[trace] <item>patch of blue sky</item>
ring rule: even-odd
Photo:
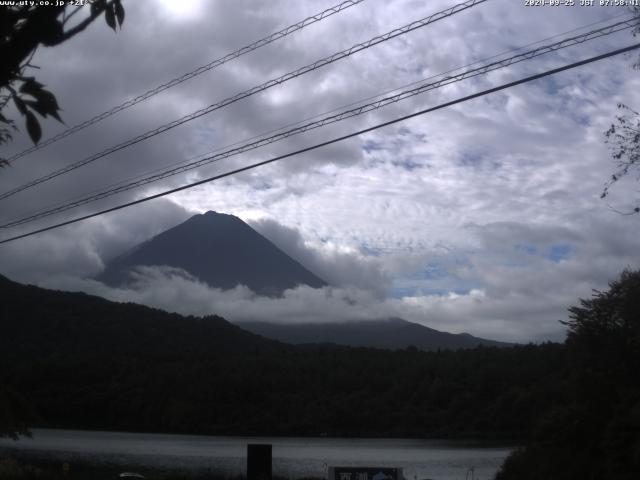
[[[359,248],[360,252],[365,255],[367,256],[380,257],[384,252],[385,254],[386,250],[382,248],[373,247],[366,244],[361,244]]]
[[[471,288],[463,287],[448,288],[444,286],[430,286],[424,283],[420,283],[398,282],[397,285],[394,281],[389,292],[389,296],[396,299],[406,297],[433,296],[447,296],[453,293],[460,295],[466,295],[472,290]]]
[[[391,298],[398,299],[406,297],[414,297],[423,295],[422,290],[417,286],[392,286],[391,290],[389,291],[389,295]]]
[[[508,266],[517,267],[523,267],[529,265],[529,260],[525,257],[532,256],[539,256],[551,260],[556,263],[558,263],[569,258],[573,248],[570,244],[560,243],[562,244],[554,244],[549,247],[541,247],[531,244],[516,244],[512,246],[516,254],[525,254],[523,255],[518,255],[514,258],[512,257],[508,259],[507,264]]]
[[[400,298],[410,296],[434,295],[441,296],[445,296],[454,293],[461,295],[467,294],[474,288],[478,286],[469,280],[461,278],[454,273],[450,272],[446,265],[437,263],[429,263],[424,270],[393,279],[389,294],[394,298]],[[461,260],[458,264],[465,260]]]
[[[444,265],[437,263],[429,263],[424,270],[419,271],[414,273],[410,278],[425,280],[440,279],[451,275],[448,270]]]
[[[451,293],[447,290],[443,289],[436,289],[426,288],[423,286],[415,285],[417,286],[406,286],[402,287],[392,288],[389,295],[392,298],[398,299],[406,297],[438,296],[445,296]]]
[[[549,251],[548,258],[554,262],[558,263],[564,260],[568,259],[573,249],[572,245],[566,244],[556,244],[552,245]]]

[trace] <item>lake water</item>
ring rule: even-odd
[[[162,467],[174,469],[207,470],[230,475],[246,474],[246,448],[248,443],[265,443],[273,445],[273,474],[289,478],[314,477],[326,477],[328,467],[365,465],[403,468],[406,480],[422,480],[426,478],[437,480],[464,480],[471,477],[470,468],[474,469],[474,479],[490,480],[513,448],[504,446],[488,446],[482,443],[450,441],[402,439],[277,438],[257,437],[223,437],[64,430],[33,429],[33,439],[22,439],[17,442],[0,438],[0,450],[17,449],[43,456],[54,456],[65,461],[81,459],[122,465],[124,470],[142,466]]]

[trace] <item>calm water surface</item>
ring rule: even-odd
[[[12,449],[29,450],[40,455],[54,455],[69,460],[80,458],[132,467],[138,465],[212,471],[232,475],[244,474],[246,466],[246,447],[248,443],[267,443],[273,445],[273,470],[275,475],[293,478],[308,477],[326,477],[327,466],[371,465],[377,466],[402,467],[407,480],[422,480],[426,478],[437,480],[464,480],[470,468],[474,467],[474,478],[485,480],[492,478],[513,447],[500,447],[471,442],[401,439],[276,438],[260,437],[222,437],[87,431],[34,429],[32,439],[23,439],[18,442],[0,439],[0,450]]]

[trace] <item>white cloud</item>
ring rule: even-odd
[[[358,299],[357,309],[338,294],[297,290],[281,300],[255,299],[245,290],[214,294],[204,286],[177,276],[140,277],[150,291],[104,293],[178,309],[190,298],[201,312],[274,316],[292,321],[319,316],[379,316],[388,313],[443,329],[516,340],[562,337],[558,319],[566,316],[566,308],[594,288],[602,288],[625,267],[637,268],[637,218],[616,216],[598,197],[614,166],[602,135],[613,119],[617,102],[638,103],[640,73],[630,70],[631,57],[611,59],[436,112],[367,135],[172,196],[169,200],[110,214],[102,219],[0,247],[1,272],[20,280],[55,284],[54,277],[81,277],[96,274],[106,259],[187,218],[190,213],[214,210],[240,216],[302,263]],[[399,86],[621,13],[609,8],[525,8],[519,1],[495,0],[243,101],[100,161],[91,166],[3,202],[2,218],[6,219],[314,115]],[[164,1],[157,10],[146,8],[144,2],[131,2],[123,30],[115,34],[100,23],[64,46],[38,51],[38,76],[57,96],[69,126],[336,2],[244,1],[193,8]],[[165,93],[1,171],[0,187],[3,191],[111,145],[382,32],[452,5],[446,1],[368,1]],[[632,43],[629,32],[622,32],[467,82],[454,84],[366,116],[309,133],[95,205],[102,207],[291,151],[529,74]],[[631,181],[612,191],[612,206],[624,205],[629,196],[637,197],[637,182]],[[45,136],[64,128],[46,122]],[[17,151],[29,142],[20,137],[13,146]],[[303,304],[319,311],[301,311]],[[218,303],[203,299],[213,294]]]
[[[227,291],[207,287],[180,270],[164,267],[140,267],[135,276],[136,280],[130,288],[124,289],[111,288],[92,280],[82,280],[75,277],[60,277],[50,280],[44,285],[96,294],[114,301],[139,303],[187,315],[207,315],[213,312],[233,322],[250,321],[265,321],[288,324],[338,322],[380,319],[399,317],[445,331],[456,333],[466,332],[492,339],[527,342],[541,332],[556,339],[561,339],[562,334],[552,321],[542,325],[520,325],[516,327],[512,321],[496,313],[509,310],[518,299],[494,302],[487,299],[482,291],[474,290],[465,295],[407,297],[402,299],[383,299],[367,291],[352,287],[341,288],[329,287],[318,289],[303,287],[287,290],[282,298],[259,297],[242,285]],[[465,315],[471,315],[474,319],[473,326]]]
[[[303,238],[297,230],[281,225],[276,221],[271,219],[263,219],[249,223],[252,227],[293,258],[331,285],[339,287],[354,287],[372,292],[383,297],[389,285],[389,279],[383,268],[383,264],[379,259],[366,256],[353,249],[345,248],[331,243],[317,244],[312,246],[305,244]]]
[[[157,234],[186,220],[190,215],[186,210],[172,202],[164,200],[152,204],[142,205],[118,215],[110,215],[99,217],[88,222],[80,223],[4,245],[0,249],[0,257],[1,273],[17,281],[42,284],[60,276],[72,276],[80,278],[93,277],[102,271],[104,264],[116,256]]]

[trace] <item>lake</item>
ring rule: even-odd
[[[489,445],[479,442],[401,439],[282,438],[254,437],[225,437],[67,430],[33,429],[33,439],[22,439],[17,442],[0,438],[0,450],[16,449],[31,452],[40,456],[52,456],[71,462],[76,459],[119,464],[125,469],[134,469],[137,465],[177,469],[206,470],[231,475],[246,474],[246,446],[250,443],[265,443],[273,445],[273,474],[290,478],[313,477],[326,477],[328,467],[358,465],[401,467],[407,480],[421,480],[428,478],[435,480],[465,480],[470,468],[474,468],[474,479],[490,480],[513,447]]]

